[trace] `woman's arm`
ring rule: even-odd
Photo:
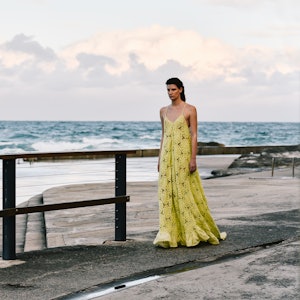
[[[160,161],[160,156],[163,142],[164,132],[164,116],[163,118],[165,109],[164,107],[160,109],[160,114],[161,126],[162,130],[161,135],[161,139],[159,152],[158,161],[158,171],[159,173]]]
[[[193,173],[196,169],[197,168],[196,157],[198,149],[197,140],[197,131],[198,133],[197,125],[198,127],[197,118],[197,111],[195,107],[194,106],[190,106],[190,113],[189,120],[190,126],[191,138],[192,150],[190,163],[189,168],[190,168],[190,172]]]

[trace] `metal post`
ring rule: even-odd
[[[126,154],[116,154],[115,157],[115,196],[122,196],[126,195]],[[126,241],[126,203],[116,203],[115,206],[115,241]]]
[[[16,164],[15,159],[8,159],[3,161],[3,209],[11,208],[15,208],[16,204]],[[11,216],[9,217],[3,217],[3,260],[11,260],[16,259],[16,216]]]
[[[272,161],[272,170],[271,175],[273,178],[274,174],[274,169],[275,163],[275,159],[273,156]]]

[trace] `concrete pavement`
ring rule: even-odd
[[[0,261],[0,299],[196,299],[294,299],[299,292],[299,209],[299,176],[290,178],[290,169],[276,170],[274,179],[270,177],[270,172],[255,173],[212,179],[203,181],[204,187],[212,214],[222,231],[227,231],[229,237],[218,246],[209,245],[204,243],[192,248],[163,249],[155,248],[152,244],[158,225],[158,208],[156,192],[156,182],[129,183],[127,189],[132,201],[128,202],[127,224],[128,240],[124,242],[112,242],[114,234],[113,206],[109,205],[98,207],[49,212],[45,213],[45,242],[47,249],[40,242],[41,226],[31,226],[27,236],[27,242],[39,249],[18,253],[16,261]],[[103,196],[110,195],[112,186],[108,184],[96,185],[87,185],[60,187],[46,191],[43,196],[46,203],[78,199],[99,193]],[[144,279],[154,275],[159,278],[135,286],[136,279]],[[114,292],[101,296],[109,288]]]

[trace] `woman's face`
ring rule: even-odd
[[[175,84],[170,84],[168,85],[167,86],[167,90],[169,97],[172,101],[177,100],[179,97],[180,99],[180,93],[182,92],[182,88],[178,88]]]

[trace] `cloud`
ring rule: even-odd
[[[243,32],[244,36],[250,37],[261,38],[262,40],[276,38],[276,39],[280,39],[281,43],[283,43],[289,39],[291,40],[290,43],[295,43],[293,44],[299,43],[297,39],[300,35],[300,25],[291,23],[293,24],[285,24],[275,25],[269,26],[260,30],[250,30]]]
[[[176,61],[186,68],[191,68],[191,76],[195,76],[197,79],[206,78],[213,75],[216,70],[217,65],[226,63],[232,60],[235,55],[234,50],[230,46],[226,45],[215,39],[205,39],[196,32],[191,30],[178,30],[172,27],[153,26],[153,27],[130,31],[102,32],[86,40],[67,47],[61,54],[62,58],[67,62],[67,66],[72,69],[77,69],[80,63],[76,56],[81,53],[88,53],[91,55],[100,55],[113,58],[114,64],[106,64],[106,70],[112,75],[119,75],[129,70],[131,61],[130,56],[134,53],[138,62],[143,64],[149,71],[154,71],[161,67],[169,60]]]
[[[27,54],[41,60],[46,61],[51,61],[56,59],[56,56],[53,50],[49,48],[45,48],[41,46],[38,42],[32,40],[32,37],[25,36],[24,34],[20,34],[15,36],[12,40],[5,44],[4,48],[8,51],[11,51],[16,53],[20,53]]]
[[[75,119],[80,115],[86,117],[89,113],[102,119],[108,118],[102,110],[105,100],[112,102],[112,110],[123,105],[133,107],[141,104],[141,99],[147,100],[140,109],[145,109],[145,116],[150,119],[157,118],[156,114],[146,115],[153,107],[160,105],[159,99],[166,97],[162,86],[168,77],[179,76],[189,88],[187,92],[191,99],[197,99],[203,95],[210,101],[204,105],[211,105],[208,109],[224,106],[224,117],[228,113],[226,120],[230,120],[230,110],[225,113],[225,105],[234,106],[242,111],[249,103],[268,106],[272,103],[280,103],[280,110],[284,104],[290,112],[296,109],[299,90],[300,58],[299,49],[288,47],[274,49],[250,45],[239,49],[216,39],[206,38],[191,30],[179,30],[172,27],[153,26],[136,30],[100,32],[96,35],[68,46],[60,52],[56,52],[49,48],[41,45],[31,37],[21,34],[0,46],[0,80],[1,84],[0,99],[14,99],[11,103],[20,99],[30,98],[29,104],[35,99],[37,109],[43,110],[43,102],[47,101],[51,107],[48,111],[54,119],[57,115],[50,103],[60,100],[58,106],[71,108],[69,119]],[[100,109],[84,113],[80,104],[91,102]],[[137,118],[134,110],[129,112],[126,118],[133,119]],[[115,120],[123,114],[115,112]],[[110,109],[105,101],[106,110]],[[255,108],[251,112],[255,116]],[[236,114],[233,118],[240,118]],[[4,117],[0,114],[0,119]]]
[[[184,69],[185,75],[189,80],[209,80],[221,77],[226,81],[243,81],[248,79],[242,77],[243,73],[239,72],[247,66],[265,74],[268,76],[275,72],[281,72],[286,73],[299,70],[299,66],[295,59],[299,49],[288,48],[279,50],[275,50],[264,47],[250,46],[239,49],[235,48],[216,39],[204,38],[195,31],[187,30],[178,30],[172,27],[167,27],[153,26],[153,27],[130,31],[124,31],[106,32],[100,33],[86,40],[67,47],[61,54],[62,59],[66,62],[68,68],[75,70],[83,63],[77,57],[83,53],[91,55],[95,58],[101,56],[102,62],[105,57],[106,60],[101,67],[108,73],[113,76],[121,76],[142,65],[149,72],[158,72],[163,70],[163,66],[169,62],[180,65],[180,68]],[[135,64],[132,63],[133,54],[135,58]],[[97,68],[99,61],[93,67]]]
[[[88,85],[89,80],[93,86],[105,81],[99,79],[103,77],[119,83],[121,78],[132,76],[136,80],[139,75],[141,83],[147,75],[171,72],[179,74],[184,72],[184,77],[189,80],[200,81],[212,80],[216,78],[221,78],[226,82],[244,82],[248,80],[244,69],[251,69],[254,73],[263,74],[267,77],[276,72],[286,74],[300,69],[299,62],[299,49],[287,48],[277,50],[255,46],[249,46],[239,49],[224,43],[220,40],[203,37],[193,30],[181,30],[171,27],[154,26],[137,30],[125,31],[102,32],[92,37],[69,46],[60,53],[55,53],[52,49],[43,47],[31,38],[23,35],[19,35],[0,47],[1,63],[6,69],[13,73],[38,73],[41,78],[64,73],[68,76],[72,73],[82,79],[82,86]]]

